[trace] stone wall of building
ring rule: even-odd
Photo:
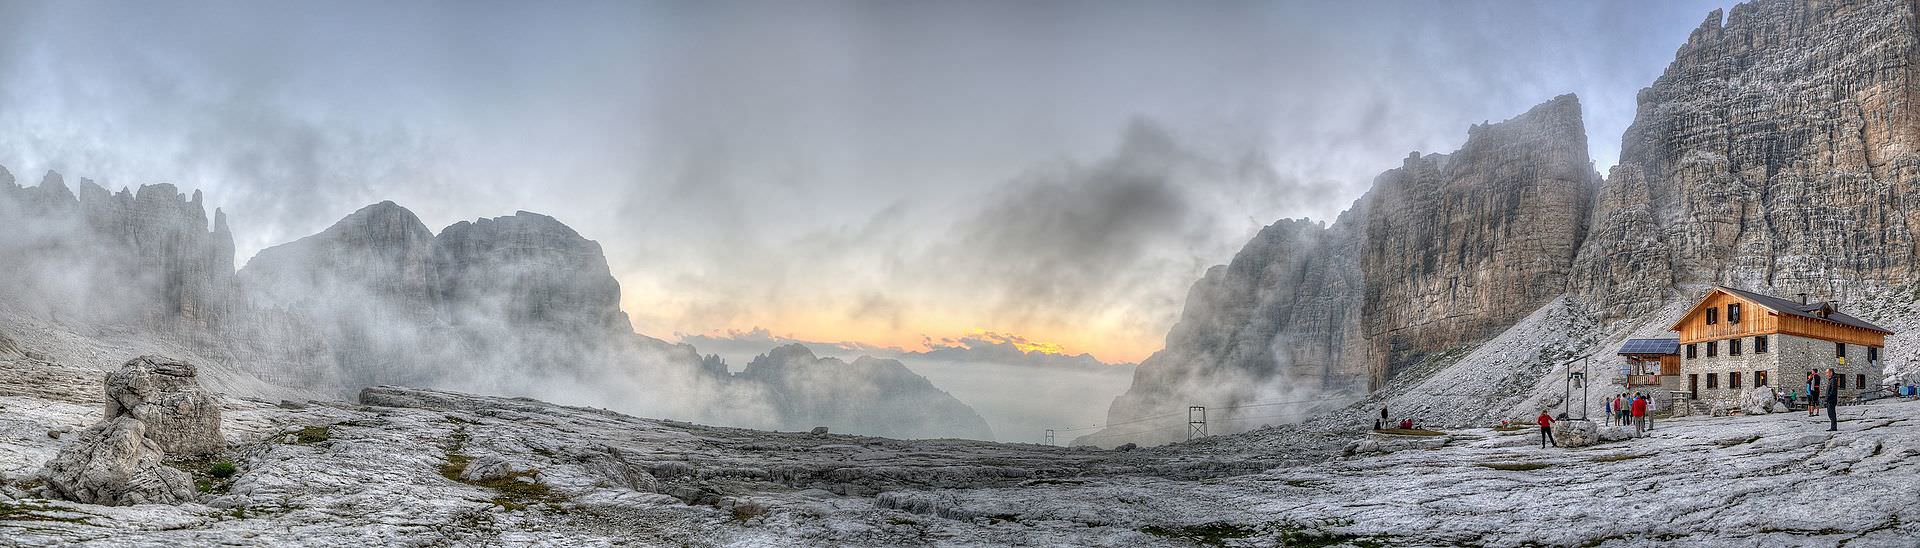
[[[1755,387],[1755,372],[1767,371],[1766,387],[1781,387],[1781,350],[1777,335],[1767,335],[1769,341],[1768,352],[1755,352],[1755,337],[1740,337],[1742,353],[1733,356],[1729,338],[1709,342],[1718,346],[1714,356],[1708,357],[1708,341],[1681,346],[1682,358],[1679,381],[1682,391],[1690,386],[1689,375],[1698,375],[1699,399],[1716,406],[1723,404],[1737,404],[1745,393]],[[1732,385],[1731,373],[1740,373],[1739,386]],[[1689,345],[1698,348],[1694,358],[1689,358],[1687,352]],[[1714,377],[1713,387],[1709,388],[1709,375]]]
[[[1841,397],[1852,397],[1877,389],[1883,377],[1883,366],[1870,363],[1870,353],[1867,346],[1847,344],[1847,363],[1841,366],[1836,363],[1836,343],[1824,340],[1788,335],[1775,335],[1780,355],[1778,373],[1783,379],[1790,378],[1791,384],[1775,383],[1787,390],[1804,390],[1806,371],[1818,368],[1823,376],[1827,368],[1834,368],[1836,372],[1847,376],[1846,389],[1841,393]],[[1866,382],[1865,389],[1859,382],[1862,374]]]

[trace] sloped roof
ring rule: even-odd
[[[1678,339],[1627,339],[1616,355],[1678,355]]]
[[[1841,312],[1826,302],[1812,303],[1802,303],[1795,301],[1721,286],[1717,288],[1778,312],[1816,320],[1828,321],[1887,334],[1894,334],[1890,330]],[[1827,317],[1822,317],[1814,313],[1823,309],[1829,310]]]

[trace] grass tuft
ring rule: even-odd
[[[553,492],[549,486],[538,480],[539,470],[518,471],[502,478],[483,480],[469,480],[462,477],[472,460],[471,456],[461,453],[470,438],[463,426],[456,429],[450,437],[450,446],[439,471],[442,476],[453,481],[495,490],[497,494],[489,501],[510,511],[523,510],[534,504],[545,503],[552,507],[566,499]]]
[[[326,426],[311,426],[305,427],[294,433],[297,444],[310,444],[324,442],[330,440],[330,427]]]

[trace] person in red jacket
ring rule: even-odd
[[[1536,421],[1539,426],[1542,437],[1542,449],[1547,448],[1549,442],[1557,448],[1557,442],[1551,436],[1551,426],[1553,419],[1544,409],[1537,418]]]
[[[1631,413],[1636,429],[1636,436],[1643,436],[1644,434],[1646,425],[1645,420],[1647,399],[1643,396],[1636,393],[1631,405]]]

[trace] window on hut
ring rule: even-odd
[[[1717,378],[1718,380],[1718,373],[1708,373],[1706,378],[1707,380],[1707,388],[1713,389],[1718,387]]]
[[[1728,372],[1728,384],[1730,388],[1739,388],[1742,384],[1742,376],[1740,372]]]
[[[1690,359],[1694,359],[1698,357],[1698,344],[1688,344],[1686,347],[1686,358]]]
[[[1718,308],[1707,308],[1704,322],[1708,325],[1712,325],[1718,323]]]
[[[1754,372],[1754,387],[1761,387],[1768,386],[1768,372],[1764,370],[1759,370]]]
[[[1706,357],[1715,357],[1718,355],[1717,348],[1718,348],[1717,341],[1708,341],[1706,344]]]
[[[1740,304],[1736,303],[1731,303],[1727,305],[1727,318],[1729,323],[1736,324],[1740,323],[1741,319],[1741,314],[1742,308]]]
[[[1739,338],[1729,339],[1729,356],[1738,356],[1742,354],[1742,339]]]
[[[1836,357],[1846,357],[1846,344],[1842,342],[1836,342]]]
[[[1755,353],[1764,353],[1768,351],[1768,336],[1763,335],[1753,337],[1753,345]]]

